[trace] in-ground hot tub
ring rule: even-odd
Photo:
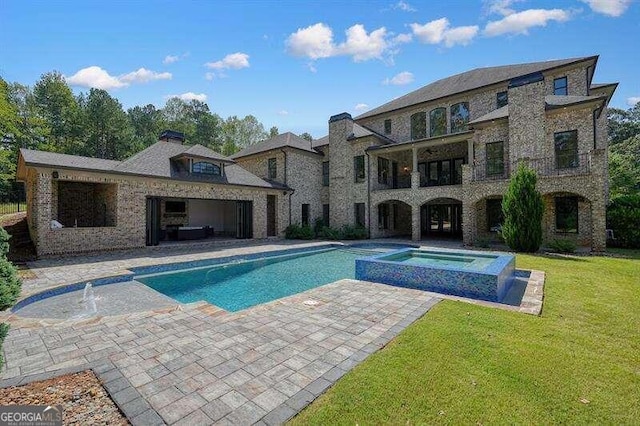
[[[506,254],[478,252],[463,250],[430,250],[408,248],[364,258],[356,259],[356,279],[459,296],[496,302],[502,302],[514,279],[515,265],[515,256]]]

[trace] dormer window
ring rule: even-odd
[[[208,162],[199,161],[201,162],[194,162],[192,166],[192,174],[201,174],[219,176],[221,175],[221,169],[218,165]]]
[[[554,95],[568,95],[568,87],[567,78],[566,76],[554,79]]]

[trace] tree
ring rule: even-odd
[[[10,97],[9,86],[4,79],[0,78],[0,140],[4,145],[8,141],[13,140],[13,139],[18,131],[18,121],[19,121],[17,109],[11,101]]]
[[[161,132],[167,127],[161,110],[157,109],[152,103],[141,107],[137,106],[131,108],[126,112],[134,133],[134,145],[138,151],[147,147],[158,141]]]
[[[542,218],[544,211],[544,206],[541,194],[536,189],[537,176],[535,171],[521,164],[511,178],[507,191],[503,197],[502,206],[504,221],[501,232],[508,246],[518,252],[535,252],[540,248],[542,241]]]
[[[61,73],[54,71],[43,75],[34,87],[34,97],[38,111],[50,130],[46,150],[70,153],[75,153],[79,149],[80,137],[82,130],[81,116],[76,99]]]
[[[266,138],[267,134],[264,129],[264,127],[253,115],[249,115],[240,120],[237,116],[232,116],[227,118],[222,127],[224,137],[223,154],[230,155],[246,147],[256,143]]]
[[[86,98],[81,97],[80,102],[82,106],[84,118],[84,133],[85,137],[84,154],[88,156],[109,159],[123,159],[134,153],[132,149],[133,131],[129,120],[120,103],[104,90],[92,88]]]
[[[272,138],[279,135],[279,130],[277,126],[274,126],[270,128],[269,133],[269,138]]]
[[[640,194],[640,102],[628,110],[609,109],[609,139],[610,151],[609,160],[610,194],[612,199],[620,196]]]
[[[305,132],[300,135],[301,138],[306,140],[312,143],[313,139],[312,135],[306,132]]]

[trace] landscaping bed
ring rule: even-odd
[[[69,374],[20,386],[16,386],[0,389],[0,405],[61,405],[63,409],[63,423],[83,425],[87,424],[96,425],[129,425],[128,421],[120,411],[92,371],[85,371],[80,373]]]

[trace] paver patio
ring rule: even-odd
[[[134,424],[249,424],[261,421],[270,424],[279,424],[295,414],[366,357],[383,346],[403,329],[422,315],[440,299],[421,291],[351,280],[343,280],[302,293],[232,314],[205,303],[188,305],[184,307],[75,321],[43,323],[11,317],[12,326],[3,346],[6,364],[1,385],[5,386],[56,374],[66,369],[94,368],[116,402]],[[238,254],[234,251],[273,250],[283,248],[279,243],[196,254],[179,252],[161,259],[151,256],[113,254],[79,259],[37,261],[31,265],[38,278],[26,283],[27,294],[58,284],[113,274],[132,266]],[[311,299],[320,302],[313,306],[303,303]]]

